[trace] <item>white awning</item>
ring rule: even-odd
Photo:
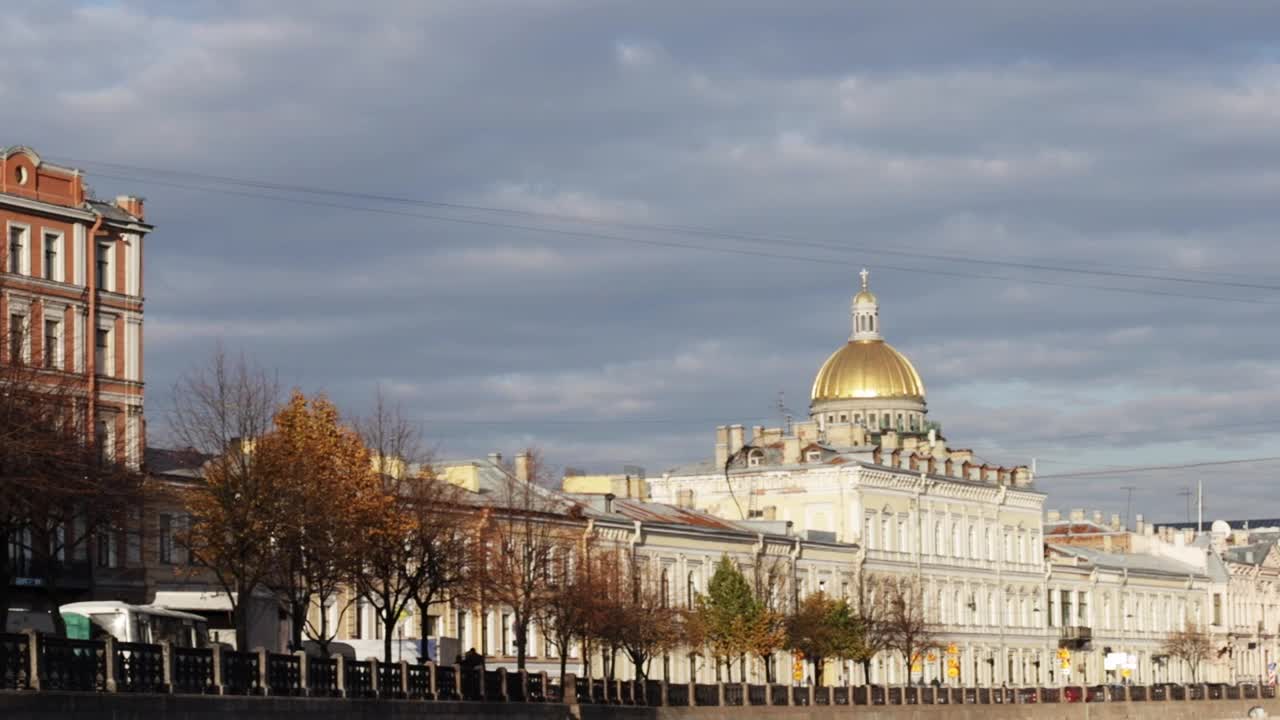
[[[215,591],[158,591],[151,605],[175,610],[192,611],[228,611],[232,610],[230,597],[225,592]]]

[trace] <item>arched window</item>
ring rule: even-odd
[[[698,587],[695,572],[690,571],[687,576],[687,606],[691,609],[693,606],[698,594]]]
[[[899,413],[897,415],[896,427],[899,432],[903,431],[905,429],[904,422],[904,418],[903,414]]]
[[[747,462],[748,467],[755,467],[761,465],[764,458],[764,454],[763,450],[757,449],[753,449],[748,453]]]

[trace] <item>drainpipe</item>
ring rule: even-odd
[[[88,297],[86,326],[84,330],[84,342],[85,366],[87,370],[89,387],[87,405],[87,419],[89,436],[97,452],[101,454],[101,448],[96,448],[96,410],[98,389],[96,361],[96,326],[97,304],[96,263],[97,246],[96,235],[103,222],[103,214],[95,212],[95,220],[87,235],[86,242],[87,254],[86,280]]]

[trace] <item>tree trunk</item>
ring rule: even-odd
[[[389,665],[393,662],[392,655],[392,647],[393,635],[396,623],[397,617],[388,612],[386,616],[382,618],[383,622],[383,633],[384,655],[383,662]]]
[[[817,687],[823,687],[823,668],[824,662],[822,657],[813,657],[814,675],[814,685]]]
[[[563,689],[564,686],[565,679],[567,672],[567,657],[568,651],[566,642],[565,646],[560,649],[559,656],[560,684]]]
[[[249,634],[248,621],[249,617],[248,606],[249,596],[243,596],[238,599],[233,610],[233,615],[235,630],[236,646],[236,650],[242,652],[248,651],[249,639]]]
[[[866,658],[861,662],[864,672],[863,685],[871,685],[871,668],[872,658]]]
[[[518,615],[515,621],[516,625],[515,632],[515,640],[517,652],[517,670],[525,670],[526,661],[528,634],[528,623],[519,619]],[[504,653],[507,648],[503,648]]]
[[[291,627],[291,638],[292,650],[295,651],[303,649],[303,634],[309,602],[305,602],[300,599],[296,599],[291,605],[290,610],[292,620]]]

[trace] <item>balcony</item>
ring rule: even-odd
[[[1092,629],[1088,626],[1065,626],[1060,629],[1060,646],[1067,646],[1082,647],[1092,640]]]

